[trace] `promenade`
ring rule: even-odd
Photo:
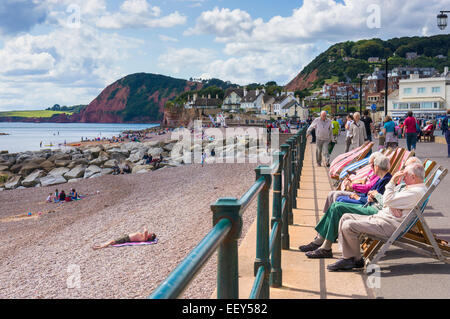
[[[270,299],[337,299],[410,298],[448,298],[450,294],[450,265],[392,247],[380,263],[380,285],[376,288],[368,287],[365,271],[361,269],[347,272],[330,272],[326,269],[327,265],[335,262],[341,255],[337,244],[333,245],[334,259],[311,260],[298,250],[298,246],[309,243],[315,236],[315,226],[322,216],[322,210],[326,196],[332,187],[326,168],[317,166],[315,159],[315,144],[308,143],[305,154],[305,159],[297,201],[297,209],[293,209],[294,223],[289,227],[290,241],[290,250],[282,250],[283,287],[270,289]],[[450,180],[445,178],[441,185],[434,193],[425,211],[425,217],[434,234],[450,242],[450,199],[448,192]],[[240,298],[248,298],[254,281],[253,266],[256,248],[256,221],[254,222],[239,248]],[[427,158],[434,160],[440,165],[450,169],[450,161],[446,155],[446,145],[435,143],[418,143],[417,156],[423,160]],[[344,143],[342,135],[335,149],[332,158],[344,152]],[[400,139],[400,146],[405,148],[405,141]],[[379,149],[377,141],[373,150]]]

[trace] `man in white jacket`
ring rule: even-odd
[[[364,267],[364,262],[361,257],[359,235],[364,234],[385,237],[390,237],[400,225],[406,215],[417,203],[427,191],[424,181],[425,172],[423,166],[419,164],[414,164],[407,167],[402,171],[397,172],[386,186],[384,195],[370,194],[371,200],[377,199],[382,200],[383,208],[376,215],[368,216],[352,214],[346,214],[340,219],[338,240],[342,250],[343,258],[327,267],[331,271],[347,270],[355,268],[360,268]],[[396,186],[402,177],[404,180],[404,184]]]
[[[326,165],[329,166],[330,162],[330,155],[328,151],[328,146],[331,141],[332,137],[332,121],[327,118],[327,113],[324,111],[322,111],[319,118],[316,118],[309,127],[307,131],[307,135],[309,136],[312,130],[315,129],[316,135],[316,158],[318,166],[321,166],[322,162],[322,153],[326,160]]]

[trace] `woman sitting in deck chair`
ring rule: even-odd
[[[348,212],[347,205],[358,207],[362,208],[364,203],[371,201],[371,194],[384,194],[385,185],[390,181],[391,176],[388,172],[390,168],[390,161],[386,156],[380,155],[374,159],[374,172],[378,175],[379,179],[375,185],[370,190],[364,200],[362,200],[363,196],[362,194],[358,194],[358,199],[362,199],[360,205],[352,203],[352,204],[336,202],[329,207],[320,221],[315,228],[318,234],[314,241],[307,245],[298,247],[300,251],[305,252],[308,258],[333,258],[331,247],[336,240],[339,232],[337,232],[340,219],[344,213]],[[378,209],[373,207],[371,204],[365,209],[358,210],[360,214],[369,215],[377,214]]]

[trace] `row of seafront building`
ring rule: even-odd
[[[342,83],[329,83],[302,101],[292,92],[283,92],[273,96],[267,94],[264,88],[249,91],[245,88],[231,88],[226,91],[223,99],[207,97],[203,96],[199,98],[195,93],[190,97],[184,108],[213,109],[220,109],[227,112],[241,111],[249,113],[272,116],[289,117],[299,117],[304,120],[309,114],[307,104],[318,99],[331,100],[359,99],[360,89],[358,84]],[[450,73],[447,66],[441,74],[435,68],[398,67],[391,70],[388,74],[388,114],[394,117],[405,117],[408,111],[412,111],[417,118],[434,119],[445,115],[450,106]],[[375,68],[374,72],[363,79],[364,84],[362,92],[363,106],[369,110],[374,104],[384,115],[386,72]]]
[[[304,120],[308,115],[308,111],[304,104],[304,101],[301,102],[299,98],[294,95],[294,92],[281,92],[274,96],[267,94],[265,89],[248,90],[245,88],[233,88],[227,89],[223,101],[217,96],[213,99],[211,95],[199,97],[197,93],[190,96],[184,108],[209,109],[216,109],[220,108],[224,111],[229,112],[242,111],[250,113],[265,115],[273,115],[283,117],[298,117]]]

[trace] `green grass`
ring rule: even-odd
[[[327,84],[332,84],[336,82],[339,82],[338,79],[339,81],[339,77],[337,76],[333,76],[329,79],[326,79],[325,82]]]
[[[57,111],[43,110],[34,110],[32,111],[12,111],[0,112],[0,117],[20,117],[29,118],[33,117],[38,118],[47,118],[51,117],[56,114],[60,114],[65,113],[71,116],[72,112]]]

